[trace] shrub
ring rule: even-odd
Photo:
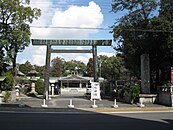
[[[8,102],[9,99],[11,95],[11,92],[7,91],[5,91],[4,97],[4,101],[7,102]]]
[[[43,95],[44,93],[44,84],[43,80],[39,80],[41,79],[37,80],[35,84],[35,88],[36,92],[40,95]]]
[[[2,87],[3,85],[2,89],[5,90],[11,91],[13,86],[14,81],[13,76],[10,72],[5,72],[7,73],[3,73],[3,76],[7,77],[6,78],[4,83],[3,81]]]
[[[125,96],[132,98],[131,99],[131,103],[135,103],[133,102],[139,97],[140,91],[140,86],[137,84],[133,85],[131,85],[126,87],[125,90]]]

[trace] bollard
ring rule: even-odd
[[[93,105],[90,107],[95,108],[99,107],[96,105],[96,100],[94,99]]]
[[[142,103],[142,100],[140,100],[139,108],[140,107],[142,108],[146,106]]]
[[[51,100],[51,95],[47,96],[49,97],[49,100]]]
[[[116,103],[116,99],[114,99],[114,103],[113,108],[118,108],[118,105]]]
[[[68,108],[74,108],[74,106],[72,102],[72,100],[71,98],[68,106]]]
[[[47,101],[44,99],[43,100],[43,104],[40,106],[44,108],[48,107],[45,102]]]

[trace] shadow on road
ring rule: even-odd
[[[20,111],[14,112],[0,112],[0,129],[3,130],[123,130],[158,130],[171,130],[173,127],[173,116],[170,119],[170,114],[173,115],[173,113],[160,113],[163,114],[157,113],[133,113],[129,114],[125,113],[109,114],[98,113],[80,110],[78,109],[74,109],[64,108],[62,109],[49,109],[32,109],[35,110],[30,109],[26,109],[24,110],[20,109]],[[164,118],[167,116],[168,114],[168,118]],[[166,116],[161,116],[164,115]]]

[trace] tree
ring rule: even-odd
[[[3,64],[4,62],[3,63],[4,59],[4,54],[2,48],[3,48],[1,44],[0,46],[0,76],[2,74],[3,70]]]
[[[93,60],[94,59],[90,58],[87,64],[87,75],[91,77],[93,77],[94,76],[93,71]]]
[[[38,73],[37,76],[38,76],[42,78],[44,77],[44,70],[45,66],[40,66],[34,65],[35,69]]]
[[[127,11],[126,15],[123,16],[115,23],[113,33],[114,31],[114,39],[118,41],[118,45],[115,49],[123,53],[125,59],[126,67],[130,70],[140,79],[140,55],[146,53],[151,53],[153,48],[153,46],[151,46],[153,42],[153,37],[152,33],[144,30],[148,30],[152,28],[150,24],[153,16],[158,6],[157,0],[152,0],[148,1],[138,0],[137,1],[131,0],[124,0],[120,1],[118,0],[114,0],[112,7],[113,11],[116,13],[120,11]]]
[[[28,75],[28,74],[33,68],[33,67],[29,61],[24,62],[26,63],[20,65],[19,68],[20,71],[26,75]]]
[[[104,60],[105,59],[102,63],[102,73],[103,71],[102,75],[103,77],[109,80],[116,81],[114,80],[119,80],[122,75],[124,71],[124,62],[122,58],[121,57],[111,56],[113,57],[108,57],[104,56]],[[103,56],[102,57],[103,59]]]
[[[0,34],[1,38],[0,43],[2,44],[6,51],[9,61],[11,61],[13,66],[13,72],[15,69],[16,65],[16,61],[17,53],[22,51],[26,48],[25,47],[29,45],[30,41],[30,34],[31,36],[29,24],[33,22],[33,19],[37,19],[40,15],[40,10],[35,8],[33,10],[32,8],[28,6],[30,2],[30,0],[25,0],[25,4],[24,6],[21,0],[0,0]]]
[[[43,95],[44,93],[44,81],[39,79],[39,80],[36,81],[35,86],[36,91],[39,95]]]
[[[83,62],[74,60],[70,60],[72,61],[67,61],[63,63],[63,75],[66,76],[69,74],[75,74],[82,75],[86,75],[86,66]]]
[[[173,38],[172,34],[173,22],[172,23],[173,16],[172,11],[173,13],[173,1],[169,0],[164,0],[156,1],[158,0],[144,1],[140,0],[136,1],[128,0],[130,1],[124,0],[118,3],[118,0],[115,0],[115,3],[113,5],[113,11],[116,12],[120,11],[125,10],[127,11],[127,15],[123,16],[114,27],[114,38],[119,40],[119,45],[115,48],[124,54],[125,58],[126,67],[129,69],[140,79],[140,55],[146,53],[150,54],[150,62],[151,80],[151,84],[155,79],[157,86],[161,81],[170,79],[170,69],[173,65]],[[156,13],[158,10],[159,14]]]
[[[54,58],[51,62],[52,66],[51,64],[51,76],[58,77],[61,75],[63,66],[64,59],[60,58],[61,57],[58,57]]]
[[[158,30],[162,30],[160,31],[155,33],[155,37],[154,41],[155,43],[155,47],[152,51],[152,56],[154,60],[151,61],[152,68],[150,69],[152,70],[156,73],[156,77],[157,83],[158,84],[163,81],[169,80],[170,82],[170,67],[172,67],[173,65],[173,37],[172,33],[173,23],[172,21],[173,17],[172,10],[173,12],[173,1],[167,0],[161,0],[160,3],[160,8],[158,17],[153,18],[151,22],[151,25],[153,29]]]
[[[11,91],[13,87],[14,80],[13,79],[13,75],[9,72],[4,72],[6,73],[1,74],[6,77],[5,82],[3,82],[3,86],[2,84],[3,87],[3,90],[6,90]]]

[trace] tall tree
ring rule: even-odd
[[[93,68],[93,58],[90,58],[87,64],[87,75],[91,77],[95,76],[94,75]]]
[[[44,72],[45,66],[40,66],[34,65],[35,70],[39,73],[37,75],[42,78],[44,77]]]
[[[64,72],[63,75],[66,76],[69,74],[73,74],[84,75],[86,74],[86,65],[82,62],[81,61],[71,60],[72,61],[68,61],[64,62],[63,67],[64,65],[64,70],[63,68]]]
[[[4,62],[4,56],[3,49],[1,48],[3,48],[1,44],[0,47],[0,76],[2,74],[3,70],[3,62],[4,64],[3,60]]]
[[[112,81],[119,80],[121,78],[124,71],[124,63],[123,58],[114,56],[110,57],[104,56],[100,56],[100,59],[102,59],[102,77],[107,78],[105,79],[112,80]]]
[[[124,54],[126,66],[129,69],[139,78],[140,78],[140,55],[146,53],[150,53],[152,49],[152,39],[151,33],[148,33],[146,30],[152,29],[151,28],[150,24],[153,16],[156,10],[158,5],[157,0],[143,1],[145,0],[135,0],[137,1],[131,0],[124,0],[118,1],[120,0],[114,0],[113,5],[112,3],[112,8],[115,13],[122,11],[126,11],[127,13],[123,16],[115,23],[113,33],[114,31],[114,39],[119,41],[118,42],[118,47],[117,45],[116,49]]]
[[[26,75],[28,75],[28,74],[33,68],[33,67],[29,61],[24,62],[26,63],[20,65],[19,68],[20,71]]]
[[[51,76],[55,77],[59,77],[62,73],[62,71],[64,59],[60,58],[61,57],[58,57],[54,58],[51,62],[52,66],[51,64]]]
[[[173,20],[173,1],[169,0],[161,0],[160,3],[160,8],[158,17],[153,18],[151,22],[151,25],[154,30],[161,30],[159,31],[154,33],[153,37],[154,37],[153,43],[154,45],[151,55],[153,58],[153,60],[151,62],[152,68],[150,69],[156,72],[156,76],[157,82],[158,83],[161,81],[170,80],[170,67],[172,67],[173,65],[173,32],[172,34],[173,23],[172,18]]]
[[[28,6],[30,2],[30,0],[25,0],[25,4],[24,6],[21,0],[0,0],[0,33],[1,38],[0,42],[4,47],[6,51],[7,55],[13,66],[13,70],[15,69],[16,65],[16,61],[17,53],[24,50],[26,46],[28,46],[30,42],[30,34],[31,36],[29,24],[33,22],[33,19],[37,19],[40,15],[40,10],[35,8],[33,10],[32,8]]]

